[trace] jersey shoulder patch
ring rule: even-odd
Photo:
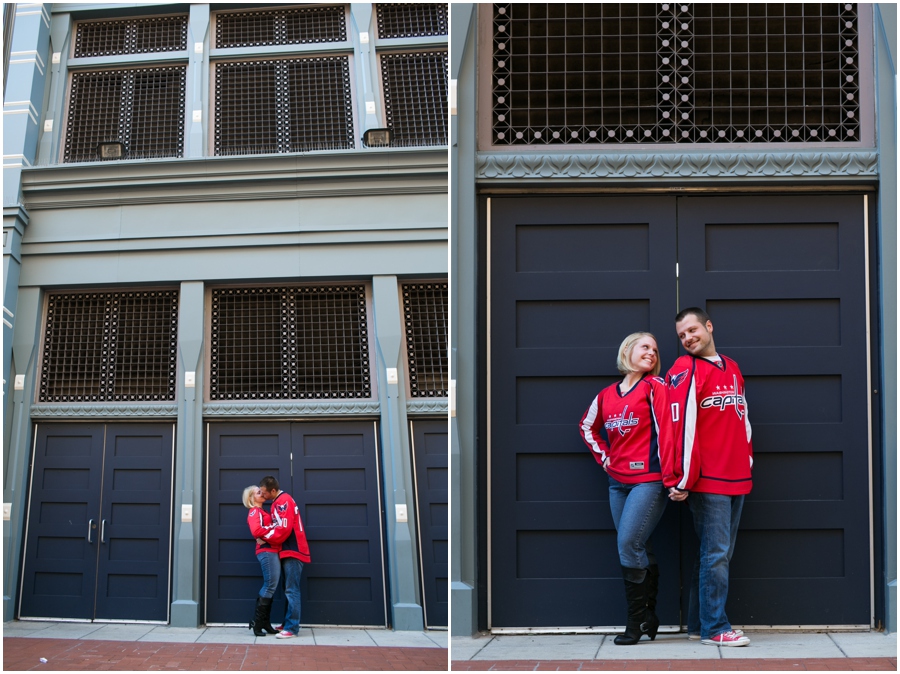
[[[682,371],[675,374],[668,374],[668,384],[670,388],[674,389],[681,385],[688,377],[689,372],[688,368]]]

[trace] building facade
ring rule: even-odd
[[[605,478],[580,440],[577,425],[594,394],[616,380],[615,351],[625,334],[648,329],[658,337],[664,372],[681,352],[672,321],[679,308],[705,306],[714,320],[717,348],[741,363],[754,435],[754,487],[746,502],[731,573],[728,613],[734,625],[896,629],[896,267],[896,6],[881,4],[591,4],[485,3],[452,5],[451,84],[451,287],[451,377],[458,385],[451,417],[452,633],[609,630],[622,623],[625,606]],[[661,574],[658,612],[664,625],[683,628],[696,542],[687,508],[671,502],[653,537]]]
[[[446,4],[17,4],[4,106],[4,620],[43,618],[106,621],[150,621],[182,626],[247,623],[261,578],[240,497],[243,488],[272,473],[299,504],[314,560],[303,570],[302,624],[387,626],[402,630],[447,626],[447,576],[447,150],[448,16]]]

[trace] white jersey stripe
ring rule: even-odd
[[[684,489],[688,481],[691,471],[691,466],[697,417],[696,385],[695,384],[694,374],[692,371],[690,382],[684,413],[684,431],[683,462],[684,472],[681,481],[678,483],[677,488]]]
[[[598,415],[599,409],[598,401],[600,396],[596,396],[582,422],[582,433],[584,438],[590,447],[592,451],[600,455],[604,463],[606,459],[606,454],[595,440],[592,433],[591,428]]]

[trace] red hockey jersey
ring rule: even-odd
[[[735,361],[720,354],[721,363],[688,355],[679,357],[667,374],[671,419],[674,423],[675,447],[672,464],[663,464],[664,486],[699,492],[728,495],[741,495],[749,493],[752,487],[751,471],[753,460],[750,425],[745,394],[744,379]]]
[[[248,516],[248,524],[252,536],[256,539],[265,539],[264,537],[273,530],[272,520],[269,514],[261,507],[255,507],[250,509]],[[265,552],[274,553],[278,554],[281,549],[281,544],[267,541],[261,544],[257,542],[256,553]]]
[[[280,559],[291,557],[296,558],[305,563],[310,562],[310,554],[305,532],[300,516],[298,507],[290,495],[281,491],[274,500],[271,507],[271,515],[274,526],[271,532],[263,538],[281,544]]]
[[[619,482],[630,484],[662,480],[661,465],[672,462],[673,442],[671,425],[668,421],[668,409],[667,390],[664,380],[658,377],[645,376],[627,392],[621,394],[618,382],[602,390],[596,397],[582,418],[580,429],[582,437],[590,449],[594,458]]]

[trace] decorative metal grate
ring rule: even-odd
[[[188,15],[178,15],[135,19],[77,22],[75,32],[74,57],[78,58],[177,51],[187,50]]]
[[[178,292],[173,290],[154,291],[69,293],[49,294],[44,339],[39,402],[99,402],[170,401],[175,400],[177,354]]]
[[[857,4],[736,4],[650,4],[646,3],[546,4],[503,3],[493,5],[492,139],[495,145],[611,143],[714,143],[854,141],[859,139],[858,19]]]
[[[243,61],[217,64],[215,72],[215,155],[231,155],[299,152],[315,150],[352,149],[355,145],[349,63],[347,55],[315,58]]]
[[[444,3],[378,3],[376,7],[378,34],[379,39],[390,39],[448,35],[448,5]]]
[[[410,283],[402,285],[409,371],[410,391],[412,397],[447,397],[448,390],[448,283]]]
[[[232,289],[214,289],[212,296],[210,400],[259,399],[371,398],[366,295],[363,285],[338,285]]]
[[[332,6],[328,7],[310,7],[282,10],[274,9],[232,13],[221,13],[216,15],[215,43],[217,48],[237,48],[241,47],[340,42],[347,41],[346,24],[346,11],[344,6]]]
[[[73,73],[70,91],[63,162],[99,161],[98,144],[104,142],[122,142],[126,148],[124,159],[183,156],[184,147],[185,85],[186,69],[183,65],[158,68],[119,69]]]
[[[448,141],[448,115],[447,102],[448,80],[447,51],[387,53],[380,55],[387,127],[392,129],[391,145],[397,147],[446,145]]]

